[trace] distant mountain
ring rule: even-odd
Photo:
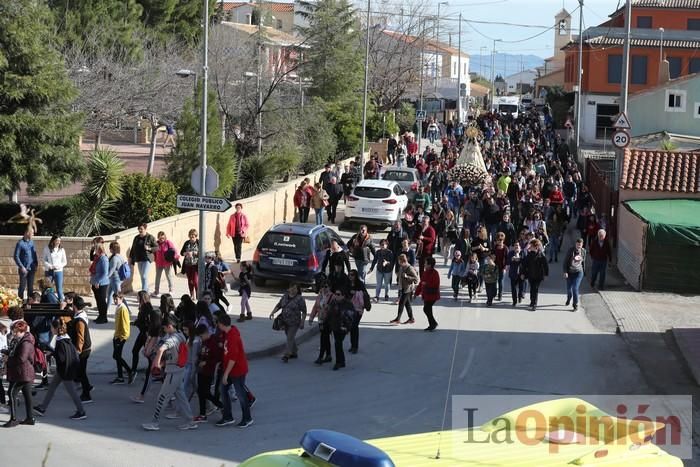
[[[496,53],[495,60],[495,72],[494,76],[500,75],[505,77],[519,72],[523,69],[534,69],[544,64],[544,59],[534,55],[522,55]],[[470,72],[482,74],[486,79],[490,79],[491,75],[491,53],[485,53],[482,57],[477,54],[470,54]]]

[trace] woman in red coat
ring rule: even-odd
[[[425,261],[425,268],[423,273],[420,277],[420,282],[416,290],[416,295],[421,295],[424,303],[423,310],[428,320],[429,325],[424,331],[432,332],[437,328],[438,324],[433,315],[433,306],[436,301],[440,299],[440,276],[435,267],[436,260],[432,257],[428,257]]]

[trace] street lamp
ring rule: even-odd
[[[440,38],[439,25],[440,27],[440,9],[441,5],[448,5],[448,1],[442,1],[437,4],[436,32],[435,57],[435,74],[434,79],[435,77],[434,91],[437,95],[438,87],[438,45]]]
[[[197,78],[197,74],[195,71],[188,69],[181,69],[175,72],[175,73],[178,77],[182,78],[186,78],[193,77],[194,79],[194,85],[193,83],[195,97],[196,99]]]
[[[482,78],[484,76],[483,71],[483,52],[484,50],[488,50],[488,47],[484,46],[481,46],[479,51],[480,61],[479,59],[480,65],[480,70],[479,74]]]

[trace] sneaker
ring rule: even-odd
[[[44,409],[39,406],[34,406],[33,409],[33,411],[36,415],[41,416],[43,417],[45,414],[45,409]]]
[[[110,382],[109,384],[114,385],[121,385],[125,384],[125,382],[124,378],[120,377],[117,377],[111,381]]]
[[[218,407],[214,406],[210,408],[206,411],[206,416],[204,417],[211,415],[221,409]]]
[[[252,314],[247,314],[246,316],[246,320],[252,320],[253,318]]]
[[[145,402],[144,398],[141,396],[133,396],[129,399],[133,402],[139,404],[144,404]]]
[[[149,422],[151,423],[146,423],[142,424],[142,428],[147,431],[159,431],[160,429],[158,422]]]
[[[565,305],[566,306],[568,306],[570,303],[570,299],[567,299]]]
[[[94,402],[91,397],[92,396],[86,395],[82,395],[81,394],[80,399],[83,404],[89,404]]]
[[[253,420],[254,419],[250,419],[246,421],[243,421],[243,420],[236,425],[237,427],[238,428],[242,428],[240,429],[246,428],[250,426],[254,423]]]
[[[233,419],[223,419],[222,417],[222,419],[216,422],[215,425],[215,426],[220,427],[224,427],[230,425],[235,424],[235,420]]]
[[[415,323],[415,320],[413,318],[409,318],[409,319],[403,322],[402,324],[411,324]]]
[[[136,377],[137,372],[135,371],[133,371],[129,373],[127,381],[127,382],[130,386],[134,381]]]
[[[15,427],[19,425],[19,421],[15,419],[11,419],[1,426],[8,428]]]
[[[25,425],[35,425],[36,423],[35,419],[33,418],[27,418],[25,419],[18,424]]]
[[[190,421],[190,422],[180,425],[177,428],[184,431],[187,430],[197,429],[199,426],[198,424],[193,421]]]
[[[79,412],[79,411],[70,416],[71,421],[72,420],[83,420],[87,418],[86,413],[84,412]]]
[[[193,418],[193,422],[196,423],[207,423],[208,420],[206,415],[198,415]]]
[[[389,324],[400,324],[400,320],[398,319],[394,319],[390,321]]]
[[[388,295],[384,297],[384,301],[388,301],[386,302],[390,301],[390,299]]]
[[[573,305],[573,310],[571,311],[577,311],[578,307],[578,305],[576,304]]]
[[[169,420],[172,420],[181,418],[179,414],[177,413],[170,413],[165,415],[165,418]]]

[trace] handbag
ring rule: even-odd
[[[285,330],[286,326],[280,315],[278,315],[278,316],[274,318],[272,325],[272,329],[276,331]]]
[[[251,240],[249,236],[247,234],[243,239],[243,243],[249,244],[250,242],[251,244]]]

